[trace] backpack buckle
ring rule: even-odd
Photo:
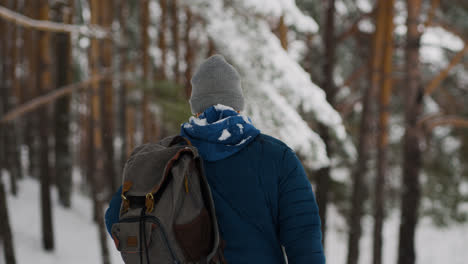
[[[152,193],[148,193],[146,194],[145,205],[146,209],[146,213],[151,213],[153,211],[154,207],[154,197]]]
[[[130,203],[126,196],[122,193],[121,195],[123,208],[123,211],[126,212],[130,206]]]

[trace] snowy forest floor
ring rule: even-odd
[[[43,252],[41,245],[40,222],[39,186],[38,182],[30,178],[19,181],[19,197],[8,196],[9,214],[13,230],[14,240],[18,264],[34,263],[39,264],[66,264],[100,263],[100,252],[97,229],[92,220],[92,203],[90,199],[74,191],[72,199],[73,204],[71,209],[67,210],[58,205],[56,188],[52,192],[56,250],[52,253]],[[417,263],[432,264],[446,263],[457,264],[464,264],[468,258],[468,251],[466,247],[468,243],[468,223],[461,225],[453,225],[443,229],[434,227],[429,219],[423,217],[417,232]],[[347,235],[345,231],[345,221],[334,208],[330,208],[328,225],[329,231],[326,241],[326,248],[327,264],[344,264],[346,259],[346,247]],[[394,212],[385,223],[384,236],[384,264],[392,264],[396,262],[399,220],[398,213]],[[363,220],[364,236],[361,242],[361,254],[360,263],[364,264],[371,263],[372,233],[372,217],[367,217]],[[123,263],[110,238],[108,244],[111,251],[111,257],[112,263]],[[0,264],[5,260],[1,256]]]

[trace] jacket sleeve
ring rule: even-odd
[[[305,171],[299,160],[292,150],[288,149],[284,152],[282,173],[279,178],[279,195],[278,199],[279,205],[278,217],[279,229],[279,237],[282,244],[284,246],[289,263],[294,264],[325,264],[325,258],[322,243],[321,224],[318,212],[318,208],[311,185],[307,178]]]
[[[106,210],[105,217],[105,221],[106,227],[110,235],[112,236],[111,231],[112,226],[113,224],[118,222],[119,220],[120,209],[122,200],[120,195],[122,191],[122,185],[118,190],[113,196],[110,202],[108,209]]]

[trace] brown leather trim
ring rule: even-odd
[[[129,181],[126,181],[123,183],[122,194],[124,194],[129,191],[130,188],[132,187],[133,183]]]
[[[133,184],[133,183],[129,181],[125,181],[122,188],[122,192],[121,196],[122,198],[123,212],[125,212],[129,209],[130,205],[129,201],[126,199],[125,194],[129,191]]]
[[[184,137],[182,138],[186,141],[187,145],[192,146],[192,143],[190,142],[191,141]]]
[[[162,180],[159,184],[155,185],[151,190],[150,193],[155,194],[156,194],[162,185],[165,180],[166,180],[175,161],[177,161],[183,153],[189,153],[193,154],[193,151],[189,148],[184,148],[180,150],[168,161],[168,162],[165,168],[165,173]]]

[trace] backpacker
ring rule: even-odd
[[[220,239],[212,196],[206,179],[204,175],[202,161],[195,147],[185,138],[177,136],[167,138],[158,143],[148,143],[135,148],[125,165],[123,175],[122,202],[119,221],[112,226],[112,237],[126,264],[205,263],[225,263],[220,244]]]

